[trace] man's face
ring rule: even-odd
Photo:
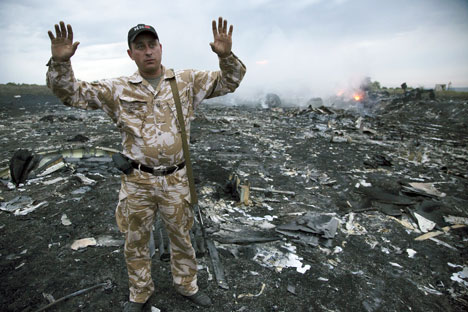
[[[162,46],[159,42],[154,35],[148,32],[144,32],[139,34],[131,44],[131,48],[127,52],[131,59],[134,60],[139,70],[141,75],[146,78],[154,78],[158,77],[161,73],[161,68]]]

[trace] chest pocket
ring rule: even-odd
[[[133,135],[138,137],[142,137],[142,131],[146,117],[148,113],[148,107],[147,103],[144,99],[131,97],[124,95],[119,96],[121,112],[118,119],[117,126],[123,130]]]
[[[168,126],[174,126],[178,125],[178,118],[177,111],[174,98],[172,97],[172,93],[170,93],[170,97],[157,103],[157,105],[159,108],[155,115],[156,120],[159,121],[159,124],[165,124]],[[191,119],[193,119],[193,110],[192,103],[190,100],[190,92],[187,90],[185,90],[181,92],[180,91],[179,95],[182,106],[182,110],[186,126],[187,128]]]

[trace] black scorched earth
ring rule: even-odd
[[[468,200],[467,99],[408,99],[388,96],[379,98],[362,114],[355,110],[345,110],[336,105],[324,107],[278,108],[228,107],[213,103],[202,105],[192,126],[191,146],[197,187],[206,235],[216,248],[218,261],[208,252],[199,258],[199,285],[213,298],[214,306],[208,311],[466,311],[468,307],[467,214]],[[50,304],[46,311],[120,311],[128,296],[122,237],[115,224],[114,211],[118,198],[120,175],[110,160],[113,152],[120,149],[120,137],[116,128],[101,111],[86,112],[67,108],[52,96],[4,96],[0,103],[0,164],[2,179],[0,185],[0,311],[37,311]],[[170,266],[160,252],[159,231],[155,230],[156,253],[153,259],[153,275],[157,290],[150,303],[152,311],[194,311],[200,310],[176,294],[171,284]],[[8,175],[9,161],[19,149],[29,150],[40,162],[23,184],[15,187]],[[219,285],[219,269],[224,274],[223,287]]]

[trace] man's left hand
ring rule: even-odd
[[[214,39],[214,42],[210,43],[212,50],[220,57],[225,57],[230,55],[232,46],[232,37],[233,27],[234,26],[230,25],[228,33],[227,28],[227,20],[223,21],[223,17],[219,17],[217,26],[215,20],[212,21],[212,27]]]

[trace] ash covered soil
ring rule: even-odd
[[[468,155],[468,100],[457,99],[405,101],[398,99],[378,102],[371,115],[360,116],[355,110],[324,108],[292,108],[270,109],[220,106],[212,103],[200,106],[192,126],[191,147],[198,193],[208,236],[216,243],[229,289],[218,288],[208,254],[199,259],[199,285],[215,302],[207,311],[466,311],[468,307],[468,231],[466,227],[451,228],[434,239],[415,240],[422,232],[412,212],[419,211],[437,222],[431,233],[452,224],[443,217],[455,216],[466,222],[468,202]],[[80,290],[108,281],[110,286],[97,288],[53,305],[46,311],[121,311],[128,294],[122,235],[118,231],[114,216],[120,184],[119,172],[107,161],[93,158],[67,162],[67,166],[46,176],[32,178],[23,186],[14,189],[4,179],[0,185],[0,203],[6,204],[19,196],[30,198],[29,207],[44,203],[32,212],[22,215],[0,210],[0,311],[35,311],[55,300]],[[20,98],[2,96],[0,104],[0,168],[6,167],[14,152],[21,148],[39,152],[80,147],[103,147],[120,148],[120,136],[117,129],[102,112],[86,112],[62,106],[55,97],[24,95]],[[276,232],[275,227],[295,221],[309,211],[338,219],[338,228],[333,238],[316,246]],[[157,255],[153,259],[153,278],[157,289],[149,303],[162,311],[201,311],[178,295],[172,286],[169,262],[161,261]],[[256,187],[294,192],[296,196],[251,190],[249,205],[241,204],[226,189],[226,183],[235,172],[243,183]],[[74,250],[70,246],[76,240],[90,237],[100,240],[112,238],[111,243]],[[413,182],[432,184],[433,194],[408,190],[407,186]],[[79,173],[95,182],[87,186]],[[72,142],[79,133],[84,142]],[[264,238],[280,238],[269,242],[259,242]],[[64,226],[64,214],[71,224]]]

